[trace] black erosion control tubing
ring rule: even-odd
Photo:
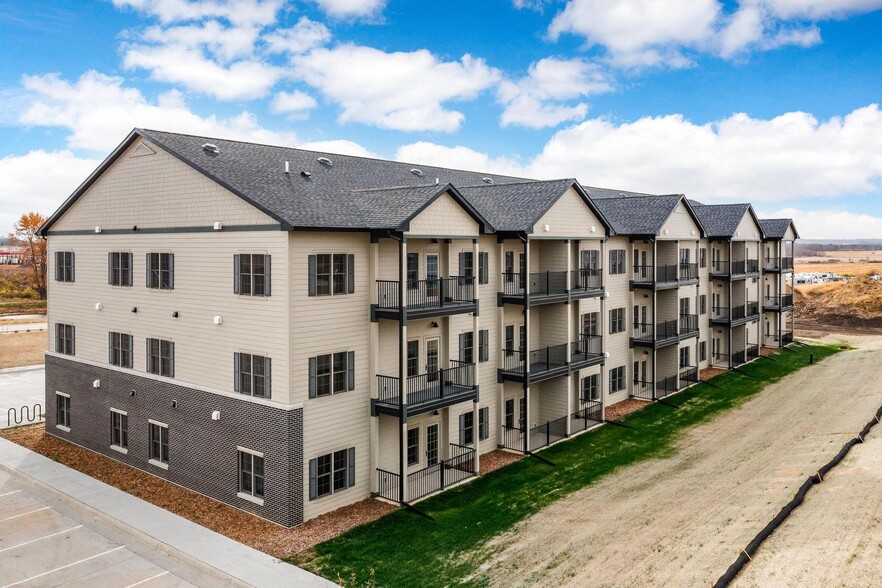
[[[713,586],[717,588],[724,588],[730,584],[751,559],[765,539],[768,538],[803,501],[808,491],[813,485],[822,483],[826,475],[845,458],[853,446],[862,443],[871,430],[882,418],[882,407],[880,407],[875,414],[874,418],[868,422],[857,436],[844,444],[842,448],[831,461],[820,468],[817,473],[807,478],[791,501],[781,509],[777,515],[764,527],[744,549],[735,561],[717,581]]]

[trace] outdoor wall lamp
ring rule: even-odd
[[[137,307],[132,307],[131,310],[132,313],[137,313]]]

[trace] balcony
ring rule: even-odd
[[[507,349],[502,349],[503,359],[503,366],[500,370],[500,377],[504,380],[519,382],[524,382],[526,378],[531,382],[537,382],[568,374],[570,369],[567,354],[567,344],[543,347],[529,352],[529,363],[526,365],[527,355],[523,350]]]
[[[746,351],[742,349],[731,354],[731,363],[733,367],[737,367],[746,363]]]
[[[635,379],[633,383],[633,389],[629,397],[650,401],[654,399],[653,390],[653,382]]]
[[[635,323],[630,346],[646,346],[656,348],[660,348],[675,344],[681,341],[698,335],[698,315],[683,315],[678,319],[670,320],[655,324],[645,323]]]
[[[778,258],[765,258],[763,261],[763,270],[770,273],[789,272],[793,270],[793,257],[782,257]]]
[[[710,324],[718,325],[735,326],[757,318],[759,314],[759,307],[758,302],[752,301],[745,304],[734,305],[730,308],[724,307],[713,307],[711,310]]]
[[[698,263],[679,263],[679,279],[680,285],[696,284],[699,279]]]
[[[699,372],[697,366],[684,366],[680,368],[679,380],[681,389],[688,386],[699,382]]]
[[[780,340],[781,346],[785,346],[793,343],[794,339],[794,335],[792,331],[787,333],[782,333]]]
[[[759,260],[755,259],[750,259],[746,260],[736,260],[731,262],[720,260],[711,261],[710,275],[712,279],[743,279],[750,275],[758,275],[759,271]]]
[[[793,308],[793,295],[783,295],[763,299],[763,311],[779,312],[789,310]]]
[[[406,407],[409,416],[439,409],[462,402],[474,400],[478,394],[474,376],[474,364],[450,360],[450,368],[408,377],[406,382],[407,386]],[[401,408],[401,394],[400,377],[377,375],[378,397],[372,403],[372,412],[399,415]]]
[[[746,350],[746,359],[748,362],[758,358],[760,355],[760,350],[758,344],[752,344],[748,343]]]
[[[450,443],[448,452],[449,458],[407,475],[407,503],[412,502],[441,491],[450,486],[477,475],[475,455],[475,449]],[[383,498],[401,504],[400,474],[377,468],[377,495]]]
[[[651,265],[634,265],[631,283],[631,289],[642,288],[657,290],[672,289],[680,286],[680,268],[678,264],[666,264],[657,266]],[[697,278],[697,267],[696,269],[696,280]],[[683,264],[686,265],[695,265],[693,264]]]
[[[414,319],[436,317],[475,312],[477,307],[474,297],[474,277],[454,277],[406,281],[405,303],[407,308],[407,316]],[[378,301],[374,312],[378,318],[400,319],[400,293],[401,281],[377,280]]]
[[[591,297],[601,296],[603,292],[602,279],[602,269],[583,269],[572,271],[552,271],[536,272],[527,274],[506,272],[502,274],[503,282],[502,303],[524,304],[528,294],[531,305],[556,303]]]
[[[602,337],[597,335],[586,335],[570,345],[571,352],[570,369],[575,370],[603,363],[604,359],[604,354],[602,350]]]
[[[580,409],[572,415],[571,428],[571,434],[585,430],[604,421],[603,420],[602,403],[599,401],[589,401],[580,402]]]
[[[656,399],[665,397],[679,391],[678,379],[677,375],[675,375],[658,380],[655,387]]]

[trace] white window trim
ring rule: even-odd
[[[110,449],[127,455],[128,453],[128,449],[114,444],[110,444]]]
[[[128,416],[128,413],[125,411],[119,409],[113,408],[115,407],[110,407],[110,411],[113,412],[118,413],[125,416]]]
[[[256,497],[246,493],[241,492],[237,492],[237,497],[247,501],[251,502],[260,506],[263,506],[265,502],[263,498]]]
[[[56,428],[68,433],[72,430],[69,427],[58,424],[56,424]]]
[[[150,458],[149,460],[148,458],[148,463],[155,466],[165,470],[169,470],[169,465],[166,463]]]
[[[56,424],[56,428],[62,431],[70,433],[69,432],[71,431],[70,427],[59,424]],[[56,396],[61,396],[70,399],[70,394],[58,391],[55,392]]]
[[[168,428],[169,425],[166,423],[158,421],[152,419],[148,419],[148,423],[151,424],[157,425],[163,427]]]
[[[244,447],[238,446],[236,447],[237,451],[250,454],[255,456],[257,457],[264,458],[264,454],[261,452],[255,451]]]
[[[61,396],[65,397],[70,398],[70,394],[58,391],[56,391],[55,394]]]

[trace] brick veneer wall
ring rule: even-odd
[[[288,527],[303,523],[303,461],[302,442],[303,420],[302,409],[284,410],[105,368],[96,367],[69,359],[46,356],[46,432],[72,442],[205,495]],[[238,497],[238,446],[264,453],[266,489],[263,506]],[[167,423],[169,428],[169,468],[165,470],[149,463],[149,419]],[[111,449],[111,407],[127,412],[129,439],[128,455]],[[71,398],[71,422],[70,433],[56,427],[55,391],[67,393]],[[211,420],[211,413],[220,410],[220,421]],[[95,379],[100,379],[100,389],[92,388]],[[177,407],[172,409],[172,401],[177,401]]]

